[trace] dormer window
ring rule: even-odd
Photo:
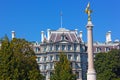
[[[52,40],[49,41],[52,42]]]
[[[68,40],[68,37],[63,33],[61,36],[61,40]]]
[[[63,41],[65,36],[63,35],[62,35],[61,38]]]
[[[73,42],[78,42],[76,40]]]

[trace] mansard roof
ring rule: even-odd
[[[49,42],[59,42],[63,40],[62,37],[65,38],[63,39],[69,42],[74,42],[72,43],[77,42],[77,43],[81,42],[81,39],[79,39],[75,30],[74,31],[68,30],[64,28],[61,28],[55,31],[51,31],[50,38],[49,37]]]

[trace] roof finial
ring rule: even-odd
[[[63,14],[62,16],[62,11],[60,12],[61,20],[61,29],[62,27],[62,18]]]
[[[92,10],[90,8],[90,3],[88,3],[88,4],[85,11],[88,15],[88,21],[91,21],[91,16]]]

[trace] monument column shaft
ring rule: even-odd
[[[93,61],[94,63],[93,56],[93,37],[92,30],[92,26],[87,26],[87,31],[88,43],[88,70],[94,70],[94,66]]]
[[[88,67],[87,76],[87,80],[96,80],[96,73],[94,67],[94,63],[93,50],[93,34],[92,30],[93,26],[91,21],[88,21],[87,28],[87,33],[88,43],[87,41],[88,47]]]

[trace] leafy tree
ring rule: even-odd
[[[34,52],[30,46],[30,43],[23,39],[18,39],[14,38],[12,41],[8,41],[10,40],[6,37],[2,40],[2,45],[0,51],[0,79],[3,80],[43,80],[43,76],[40,73],[37,63],[35,59],[36,59],[35,53]]]
[[[72,73],[72,68],[70,66],[70,61],[68,61],[67,57],[64,53],[60,53],[60,61],[58,62],[56,62],[55,67],[55,69],[50,79],[51,80],[76,80],[76,75]]]
[[[97,74],[97,80],[120,80],[120,50],[111,50],[110,52],[106,53],[100,53],[96,55],[95,60],[95,66]]]

